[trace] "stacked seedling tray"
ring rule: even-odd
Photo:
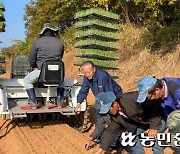
[[[4,3],[0,3],[0,32],[4,32],[5,30],[5,20],[3,11],[5,11],[5,8],[3,4]]]
[[[3,11],[4,12],[5,11],[5,7],[4,7],[3,3],[0,3],[0,32],[5,32],[5,19]],[[0,74],[2,74],[6,72],[5,70],[6,70],[4,65],[5,61],[5,57],[4,54],[3,56],[1,52],[0,57]]]
[[[5,23],[4,22],[0,22],[0,32],[5,32]]]
[[[117,52],[118,48],[116,44],[119,38],[119,33],[118,35],[119,27],[119,15],[103,10],[103,9],[92,8],[90,9],[89,9],[77,12],[75,18],[76,22],[75,23],[76,32],[75,35],[76,39],[76,43],[75,45],[77,49],[75,53],[75,56],[80,57],[75,63],[75,65],[81,66],[83,62],[87,61],[91,61],[97,66],[95,67],[106,69],[111,69],[115,70],[118,69],[118,65],[117,61],[119,58],[119,53]]]

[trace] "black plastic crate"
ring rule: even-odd
[[[30,66],[28,60],[28,56],[22,55],[20,55],[13,59],[12,64],[12,78],[19,78],[19,79],[23,78],[28,74],[30,70]]]

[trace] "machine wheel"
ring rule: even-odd
[[[44,112],[42,121],[45,122],[47,118],[47,113],[45,113]]]
[[[26,121],[30,122],[34,121],[33,120],[34,115],[32,114],[27,114],[27,118]]]
[[[52,112],[51,114],[52,118],[52,120],[56,120],[56,116],[57,118],[56,113]]]
[[[43,114],[42,113],[38,113],[38,121],[41,122],[43,121]]]
[[[18,121],[18,118],[13,118],[13,122],[18,123],[19,119]]]
[[[57,116],[57,120],[60,120],[61,115],[58,111]]]

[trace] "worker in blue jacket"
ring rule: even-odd
[[[154,99],[159,99],[159,101],[166,114],[169,115],[172,111],[180,109],[180,78],[169,78],[157,79],[153,77],[149,76],[145,76],[138,81],[137,86],[137,87],[139,91],[139,96],[137,100],[137,102],[141,103],[145,101],[145,99],[153,100]]]
[[[76,110],[78,114],[81,110],[81,103],[82,103],[85,98],[86,100],[86,98],[88,94],[90,88],[95,96],[100,93],[103,92],[111,91],[115,93],[116,96],[118,96],[122,94],[122,89],[112,78],[106,71],[98,69],[95,66],[91,61],[87,61],[82,64],[81,68],[84,75],[84,80],[83,78],[82,86],[77,96],[77,103]]]
[[[158,102],[160,103],[165,112],[167,116],[167,127],[169,128],[169,132],[172,133],[180,133],[180,78],[168,78],[156,79],[155,77],[149,76],[145,76],[140,79],[137,84],[137,87],[139,91],[139,95],[137,101],[137,102],[141,103],[145,101],[146,99],[151,100],[159,100]]]

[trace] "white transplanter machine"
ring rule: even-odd
[[[8,79],[0,79],[0,113],[4,118],[6,114],[9,114],[11,119],[26,118],[32,121],[34,116],[38,117],[39,121],[45,120],[49,114],[54,118],[58,115],[77,117],[78,116],[82,118],[83,116],[83,121],[80,125],[84,127],[87,123],[86,108],[86,99],[81,105],[81,111],[82,111],[80,115],[76,115],[75,109],[77,102],[77,95],[81,87],[78,83],[76,79],[68,78],[64,80],[64,65],[62,61],[56,60],[52,60],[46,61],[43,65],[40,76],[37,83],[34,85],[37,99],[39,106],[37,109],[33,110],[27,106],[28,102],[28,96],[24,87],[24,83],[23,78],[27,74],[29,69],[29,65],[27,60],[27,56],[19,56],[12,60],[12,78]],[[65,107],[59,109],[56,104],[57,100],[57,87],[60,82],[64,82],[65,91],[64,94]]]

